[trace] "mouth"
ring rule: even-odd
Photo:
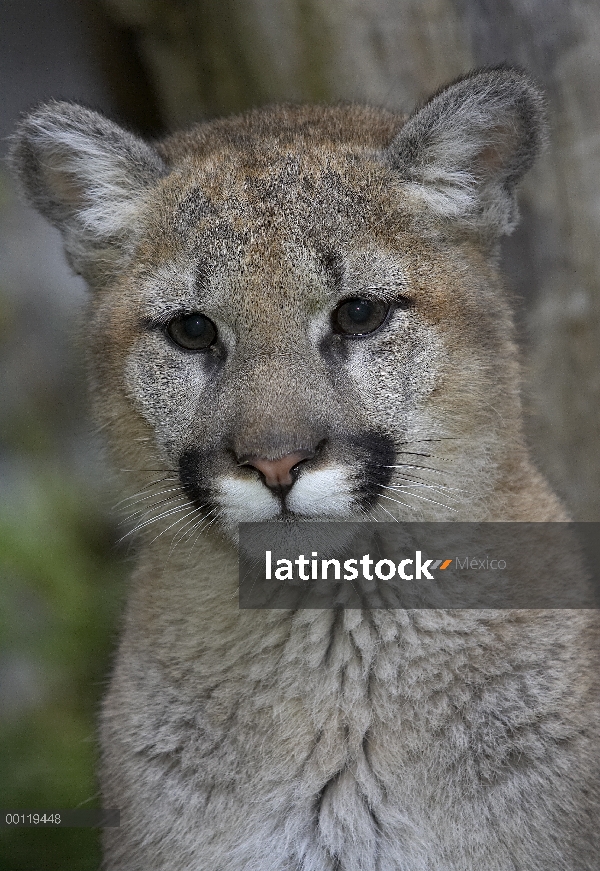
[[[271,521],[279,523],[345,521],[367,513],[377,501],[382,486],[388,483],[394,448],[386,437],[370,433],[345,442],[336,453],[342,453],[343,461],[323,451],[321,443],[318,450],[298,449],[273,460],[248,454],[235,459],[235,466],[229,459],[225,462],[217,457],[207,457],[196,448],[184,450],[179,459],[179,480],[188,500],[200,511],[210,510],[218,515],[219,524],[230,529],[238,523]],[[215,470],[207,482],[207,472],[212,466]]]

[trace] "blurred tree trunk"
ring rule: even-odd
[[[600,430],[600,261],[596,254],[600,233],[600,4],[592,0],[383,0],[96,0],[132,33],[152,79],[164,120],[169,127],[282,99],[309,101],[357,100],[407,111],[439,86],[474,67],[506,63],[524,66],[547,91],[551,128],[549,148],[525,182],[522,198],[523,227],[505,244],[504,262],[510,285],[523,300],[522,327],[527,336],[525,357],[530,436],[538,462],[568,503],[576,519],[600,520],[600,460],[597,441]]]

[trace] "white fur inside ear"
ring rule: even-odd
[[[435,139],[425,147],[419,165],[410,169],[408,173],[409,181],[404,185],[404,189],[417,199],[421,199],[427,207],[443,217],[457,217],[469,214],[477,208],[478,192],[477,180],[474,174],[466,168],[473,158],[478,146],[478,138],[473,136],[465,141],[461,137],[461,130],[449,124],[449,130],[439,131]]]
[[[353,499],[347,472],[341,467],[332,467],[323,469],[303,472],[292,488],[287,499],[287,504],[290,510],[297,514],[305,516],[340,517],[348,517]]]
[[[514,191],[518,181],[531,165],[543,139],[544,122],[543,99],[533,84],[524,74],[506,68],[497,68],[470,75],[442,90],[411,115],[387,150],[388,159],[399,175],[403,188],[413,202],[421,204],[440,217],[459,219],[488,233],[499,234],[511,232],[519,219]]]
[[[139,216],[154,186],[168,170],[155,148],[101,115],[77,104],[53,101],[38,108],[21,122],[12,140],[10,162],[30,202],[63,233],[66,252],[72,266],[93,285],[119,270],[139,229]]]
[[[473,177],[467,172],[446,172],[438,171],[424,173],[422,182],[407,182],[402,187],[411,199],[419,201],[427,208],[442,217],[450,218],[466,216],[475,211],[477,204],[477,194]]]
[[[62,130],[54,132],[51,140],[47,140],[44,148],[49,186],[53,186],[57,197],[62,193],[67,205],[70,197],[79,222],[85,230],[100,237],[119,235],[131,226],[144,200],[145,189],[134,186],[127,162],[112,151],[103,148],[101,142],[79,131]]]

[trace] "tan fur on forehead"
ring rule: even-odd
[[[318,140],[291,139],[284,143],[258,137],[250,150],[228,146],[204,153],[201,149],[177,163],[175,171],[162,182],[151,209],[157,232],[180,236],[181,244],[189,244],[203,227],[210,231],[212,239],[231,240],[236,233],[240,238],[263,238],[263,243],[296,237],[300,245],[320,237],[322,246],[331,233],[330,243],[334,245],[340,232],[347,248],[351,244],[347,233],[364,235],[384,223],[380,234],[392,235],[404,205],[403,221],[408,219],[406,199],[396,185],[394,175],[385,164],[378,149],[361,147],[349,141],[336,147]]]
[[[405,117],[385,110],[351,104],[335,106],[295,105],[290,104],[254,109],[242,115],[221,119],[195,126],[188,131],[176,134],[166,139],[160,146],[160,151],[168,162],[178,162],[185,159],[202,160],[212,153],[230,149],[239,153],[265,142],[272,148],[284,148],[292,144],[339,144],[346,143],[371,149],[386,147],[402,125]]]

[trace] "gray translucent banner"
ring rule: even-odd
[[[386,609],[445,608],[509,609],[516,608],[597,608],[600,604],[598,563],[600,559],[600,523],[269,523],[239,524],[239,608],[247,609],[382,608]]]

